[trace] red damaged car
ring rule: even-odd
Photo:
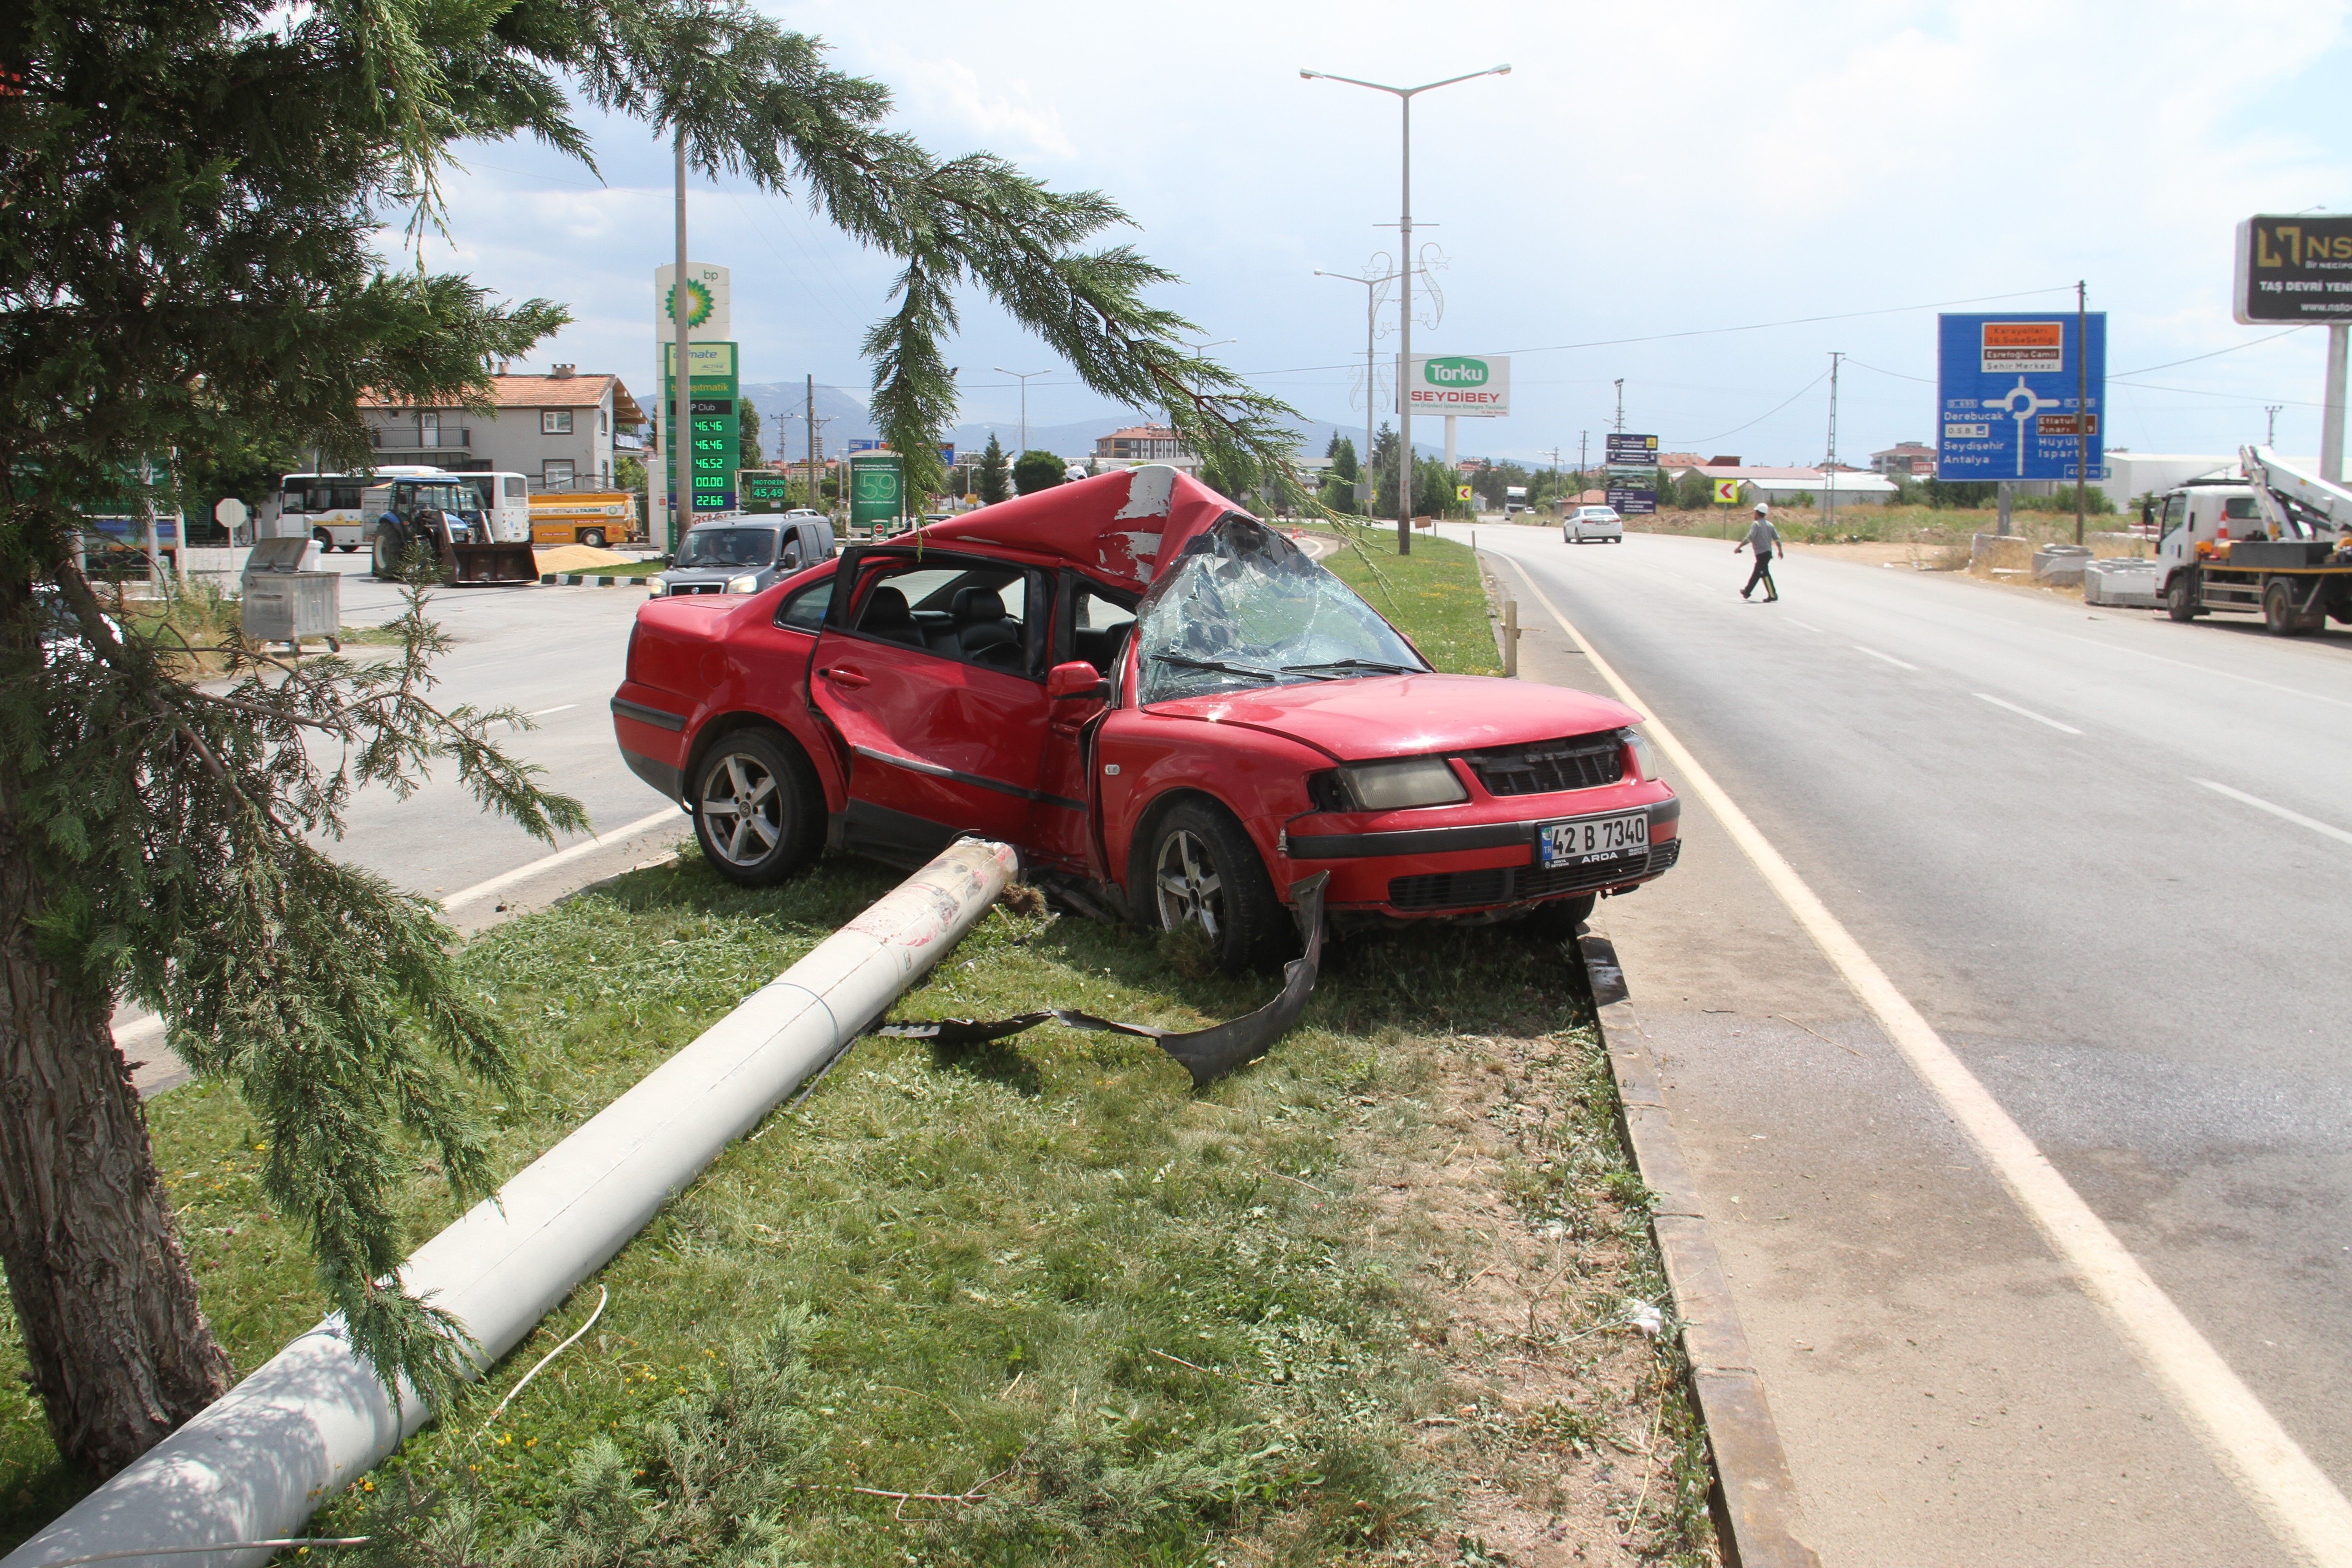
[[[1228,968],[1276,959],[1297,937],[1281,889],[1328,870],[1325,907],[1340,919],[1500,919],[1528,913],[1580,919],[1599,893],[1625,891],[1675,863],[1679,807],[1623,705],[1568,689],[1434,672],[1405,637],[1287,539],[1174,468],[1155,466],[1070,483],[862,545],[757,594],[654,599],[639,611],[614,711],[618,742],[635,773],[694,815],[700,848],[719,874],[747,886],[778,881],[832,847],[917,865],[965,830],[1013,843],[1032,876],[1080,908],[1109,906],[1155,929],[1199,924]]]

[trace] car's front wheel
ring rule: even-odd
[[[2171,621],[2184,623],[2191,621],[2199,612],[2195,601],[2193,579],[2189,572],[2185,569],[2175,573],[2167,591],[2167,610]]]
[[[593,548],[604,548],[606,542],[606,537],[604,530],[592,528],[583,531],[580,537],[579,543]]]
[[[1219,806],[1201,799],[1181,802],[1160,820],[1150,839],[1148,904],[1155,928],[1169,933],[1193,927],[1207,937],[1218,967],[1234,973],[1274,961],[1289,924],[1259,856],[1242,826]]]
[[[714,743],[698,769],[692,795],[698,841],[706,858],[723,878],[743,886],[767,886],[786,879],[813,861],[822,846],[824,823],[821,790],[813,767],[795,745],[763,730],[750,729],[730,733]]]

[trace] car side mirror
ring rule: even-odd
[[[1092,664],[1083,661],[1072,661],[1055,666],[1048,671],[1045,690],[1050,702],[1088,698],[1108,700],[1110,686]]]

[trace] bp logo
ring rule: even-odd
[[[1490,380],[1490,366],[1482,359],[1465,356],[1432,357],[1424,363],[1424,378],[1427,384],[1437,387],[1472,388],[1483,386]]]
[[[714,307],[713,296],[709,287],[700,281],[689,279],[687,285],[689,300],[688,322],[689,329],[702,325],[709,320]],[[664,297],[663,320],[674,321],[677,304],[676,287]]]

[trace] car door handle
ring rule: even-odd
[[[870,679],[856,669],[845,667],[835,667],[822,670],[823,677],[839,685],[854,688],[862,688],[870,685]]]

